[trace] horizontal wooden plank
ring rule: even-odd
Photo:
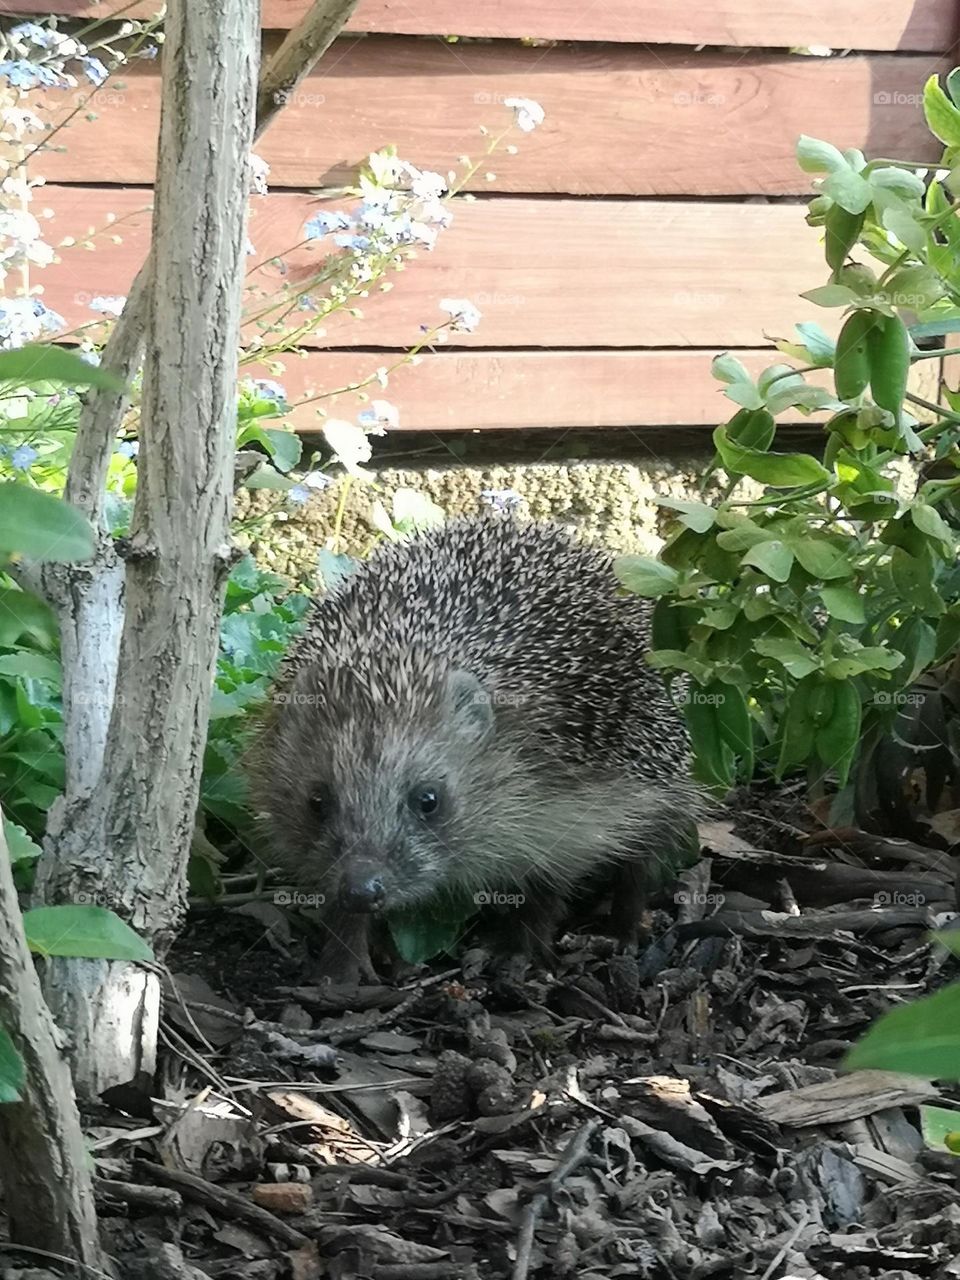
[[[919,93],[926,78],[937,66],[927,56],[830,59],[665,53],[613,45],[539,49],[499,43],[452,46],[437,42],[376,38],[345,44],[296,89],[257,149],[270,166],[273,188],[335,186],[351,180],[357,161],[388,142],[420,166],[446,172],[463,152],[474,156],[486,144],[479,134],[481,124],[499,132],[511,119],[503,101],[520,91],[539,100],[546,112],[545,124],[529,135],[514,133],[519,155],[498,154],[489,162],[497,181],[488,183],[484,164],[471,185],[503,192],[614,195],[686,195],[797,194],[809,191],[810,181],[794,160],[795,139],[803,132],[875,154],[935,161],[942,148],[925,127]],[[117,87],[109,84],[92,96],[93,122],[82,113],[56,136],[56,149],[42,155],[37,166],[49,181],[149,184],[153,181],[160,98],[160,68],[150,61],[131,68]],[[54,125],[76,107],[77,93],[47,92],[44,111]]]
[[[960,28],[955,0],[875,0],[866,8],[862,0],[781,0],[775,5],[758,4],[756,0],[642,0],[608,0],[603,4],[585,4],[578,0],[456,0],[362,0],[346,29],[355,31],[568,40],[727,45],[779,48],[816,45],[873,50],[945,51],[957,40]],[[53,12],[76,17],[149,16],[158,10],[158,0],[145,0],[131,5],[123,0],[12,0],[17,13],[38,14]],[[263,0],[263,24],[283,29],[300,20],[310,0]]]
[[[282,383],[294,408],[289,418],[301,432],[318,431],[325,416],[353,418],[368,398],[383,397],[399,408],[399,431],[429,431],[558,428],[634,428],[676,426],[712,427],[730,418],[738,407],[722,395],[723,385],[710,376],[710,363],[717,350],[680,350],[601,352],[584,350],[559,352],[450,352],[425,355],[417,366],[404,365],[390,372],[386,390],[373,383],[358,391],[340,389],[368,380],[379,367],[389,368],[396,358],[382,354],[313,352],[283,357],[284,372],[243,368],[243,374],[274,377]],[[734,351],[754,376],[767,366],[782,359],[775,351]],[[780,420],[786,423],[811,422],[797,411],[787,411]],[[812,375],[821,385],[832,386],[830,373]]]
[[[794,322],[816,319],[829,328],[839,317],[796,296],[826,280],[819,233],[805,226],[803,206],[696,202],[492,199],[458,203],[452,227],[441,234],[437,247],[393,276],[394,288],[365,300],[362,322],[340,313],[330,319],[327,335],[311,339],[315,346],[409,346],[423,337],[419,326],[441,321],[440,298],[471,298],[484,315],[477,333],[455,336],[456,346],[571,348],[593,347],[750,346],[764,344],[766,335],[791,334]],[[91,296],[125,293],[148,248],[150,223],[145,192],[47,186],[41,198],[54,214],[47,238],[52,242],[104,228],[123,237],[118,246],[99,233],[94,253],[72,247],[41,273],[47,302],[74,324],[89,322]],[[302,238],[303,223],[324,204],[306,195],[274,194],[252,200],[250,284],[269,293],[284,287],[297,295],[309,291],[328,245],[327,239],[290,251]],[[198,192],[196,209],[183,209],[184,220],[199,215],[204,195]],[[120,222],[107,226],[112,213]]]

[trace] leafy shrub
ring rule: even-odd
[[[803,169],[822,176],[806,220],[822,232],[829,280],[803,296],[845,314],[836,342],[815,324],[797,325],[798,339],[776,343],[797,364],[774,363],[755,380],[730,354],[717,357],[712,370],[738,409],[714,434],[715,455],[707,478],[724,471],[729,481],[718,503],[661,500],[673,516],[673,529],[658,559],[623,557],[617,573],[625,588],[655,600],[651,663],[670,678],[684,672],[683,708],[692,734],[698,778],[721,793],[753,774],[756,763],[779,776],[805,765],[815,787],[829,769],[845,784],[856,758],[888,731],[920,673],[956,654],[960,640],[960,576],[955,565],[960,477],[960,394],[945,393],[949,408],[927,402],[907,388],[910,366],[939,353],[921,350],[919,343],[960,331],[960,170],[960,73],[952,72],[945,92],[933,76],[923,95],[928,126],[946,146],[941,169],[931,176],[915,164],[878,160],[803,137],[797,151]],[[789,407],[827,416],[817,452],[776,451],[777,416]],[[915,493],[905,497],[898,488],[896,463],[925,462]],[[934,421],[923,426],[913,410],[922,408]]]

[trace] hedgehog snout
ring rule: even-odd
[[[338,890],[339,905],[346,911],[354,913],[372,913],[380,911],[384,906],[386,898],[386,887],[382,867],[376,861],[365,859],[353,859],[346,863],[341,873]]]

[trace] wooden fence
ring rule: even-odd
[[[810,180],[794,163],[795,140],[801,131],[876,155],[932,161],[940,148],[925,131],[919,97],[928,75],[951,67],[960,21],[958,0],[787,0],[774,7],[757,0],[608,0],[602,5],[553,0],[363,0],[345,34],[293,95],[257,148],[270,167],[271,195],[254,198],[251,232],[262,287],[305,276],[315,268],[318,245],[285,254],[321,203],[311,190],[341,183],[365,153],[392,142],[414,164],[446,171],[459,154],[476,154],[480,125],[498,129],[508,118],[504,98],[526,96],[542,103],[547,120],[534,134],[517,136],[519,154],[494,157],[495,183],[477,174],[475,203],[462,203],[438,244],[365,304],[363,321],[338,318],[298,357],[289,357],[284,380],[291,394],[328,389],[362,377],[418,339],[421,324],[440,320],[440,297],[469,297],[484,314],[478,331],[396,373],[388,389],[406,429],[712,425],[727,414],[708,367],[715,351],[734,348],[752,368],[768,362],[772,341],[807,319],[835,328],[837,315],[803,302],[797,294],[824,281],[823,248],[802,217]],[[94,121],[79,118],[59,135],[66,149],[42,153],[36,165],[49,182],[41,201],[54,212],[49,240],[96,231],[94,252],[71,247],[42,276],[46,301],[73,324],[89,322],[92,296],[125,293],[147,247],[160,88],[158,63],[141,61],[93,96]],[[103,17],[120,9],[122,0],[4,0],[19,12]],[[273,45],[304,10],[308,0],[264,0],[265,41]],[[796,45],[854,51],[834,57],[792,55]],[[50,92],[46,111],[55,120],[72,104]],[[99,233],[116,214],[119,245]],[[316,426],[313,410],[302,410],[298,425]],[[148,2],[125,12],[146,15],[157,7]],[[354,406],[344,398],[333,411],[345,415]],[[450,42],[434,33],[483,38]]]

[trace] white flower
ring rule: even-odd
[[[358,423],[366,430],[374,434],[384,434],[384,428],[395,428],[399,426],[399,412],[394,404],[382,399],[373,399],[369,406],[358,413]]]
[[[335,457],[348,472],[358,477],[364,474],[360,464],[369,461],[372,455],[372,448],[365,432],[359,427],[352,423],[337,419],[328,419],[323,428],[323,434]]]
[[[448,313],[451,318],[450,328],[456,332],[473,332],[481,320],[481,314],[477,307],[468,300],[447,298],[439,300],[440,309]]]
[[[413,195],[424,200],[435,200],[440,198],[448,188],[444,179],[440,174],[430,171],[420,171],[413,180],[410,188]]]
[[[545,114],[541,105],[535,101],[527,98],[511,98],[504,99],[504,104],[513,110],[517,126],[524,132],[530,132],[543,122]]]
[[[270,170],[270,165],[259,156],[251,153],[249,158],[250,162],[250,180],[251,188],[254,193],[264,195],[268,194],[268,184],[267,180]]]
[[[119,317],[126,302],[126,296],[96,296],[89,302],[89,309],[102,314]]]

